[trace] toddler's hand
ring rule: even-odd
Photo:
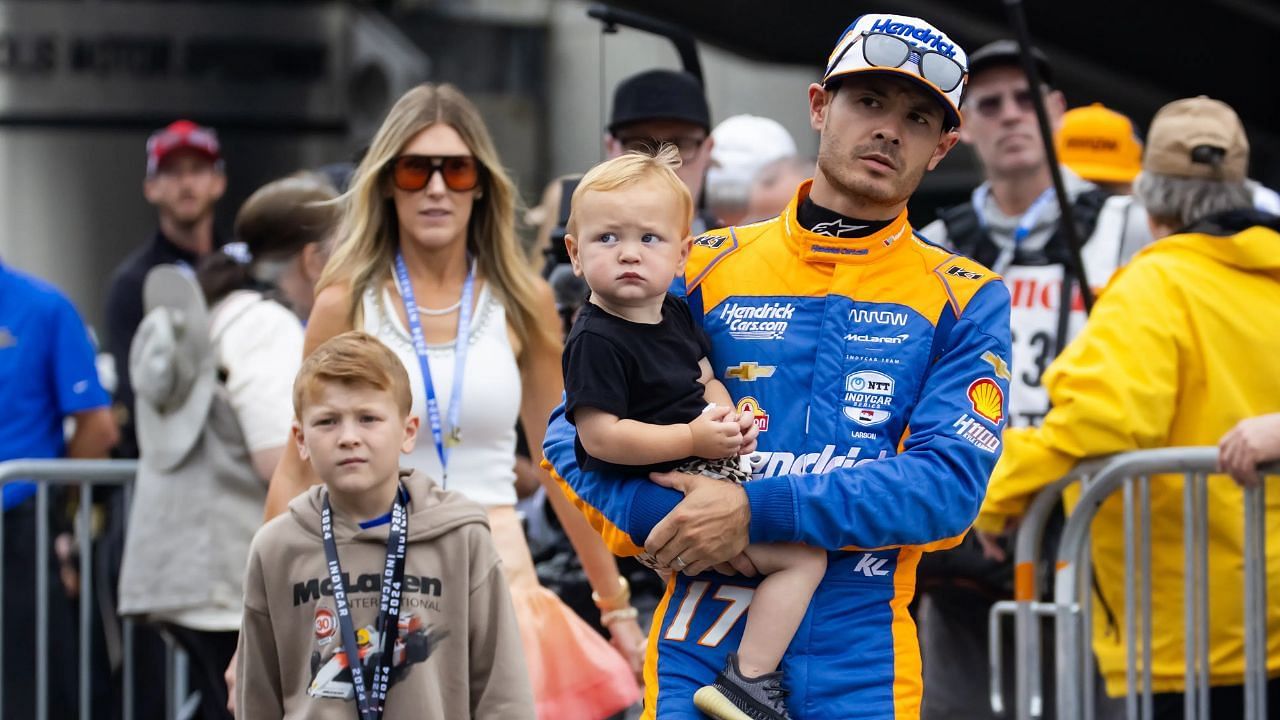
[[[742,441],[736,452],[739,455],[748,455],[752,453],[756,450],[759,430],[755,423],[754,414],[742,412],[735,415],[732,419],[737,423],[742,434]]]
[[[700,415],[688,424],[692,435],[693,447],[693,455],[704,458],[713,459],[728,457],[736,454],[743,441],[742,433],[738,424],[728,417],[732,411],[730,407],[717,406]]]

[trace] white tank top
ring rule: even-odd
[[[521,404],[521,375],[508,337],[504,306],[490,294],[487,282],[481,287],[470,331],[460,417],[461,443],[448,449],[447,487],[484,506],[515,505],[514,468],[516,440],[515,428]],[[364,331],[378,338],[393,350],[408,371],[413,397],[412,412],[421,422],[416,448],[401,461],[403,466],[417,469],[438,480],[444,476],[425,409],[425,389],[419,362],[404,324],[393,309],[400,300],[385,287],[380,294],[369,288],[362,297]],[[428,345],[428,360],[441,417],[448,417],[453,379],[455,342]]]

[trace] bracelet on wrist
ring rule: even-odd
[[[593,601],[597,608],[603,611],[608,611],[621,609],[629,607],[631,595],[628,580],[624,577],[618,576],[619,588],[618,592],[609,598],[603,598],[597,593],[593,591],[591,595]]]
[[[620,609],[612,610],[602,613],[600,620],[601,625],[607,627],[619,621],[630,621],[638,619],[638,610],[634,607],[627,607]]]

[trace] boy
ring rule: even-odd
[[[708,359],[709,343],[686,304],[666,291],[681,274],[691,246],[692,198],[675,172],[680,163],[676,148],[664,144],[655,157],[632,153],[600,164],[585,175],[573,194],[566,244],[575,273],[584,277],[592,292],[568,337],[564,355],[567,418],[577,426],[579,464],[586,470],[612,469],[634,474],[682,469],[737,481],[746,480],[738,457],[754,450],[755,438],[743,435],[728,390],[714,376]],[[755,591],[738,654],[731,653],[714,685],[702,687],[693,698],[699,710],[719,719],[788,718],[778,666],[827,567],[824,551],[803,545],[749,545],[745,554],[766,577]]]
[[[408,374],[392,352],[376,339],[361,332],[348,332],[327,341],[305,360],[294,383],[294,436],[300,454],[324,482],[291,501],[288,512],[265,525],[253,540],[245,584],[245,610],[238,646],[237,709],[243,718],[265,718],[534,718],[533,702],[515,617],[482,507],[441,489],[419,472],[398,469],[399,455],[413,449],[419,420],[411,416]]]

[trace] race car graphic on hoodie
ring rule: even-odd
[[[311,662],[312,678],[307,692],[310,697],[349,700],[354,697],[351,672],[347,655],[342,646],[341,635],[335,613],[328,608],[318,607],[315,616],[315,630],[316,648],[312,653]],[[390,682],[393,687],[410,669],[412,665],[424,661],[447,635],[447,631],[429,632],[422,620],[411,613],[399,617],[398,635],[393,648],[393,660]],[[381,635],[372,623],[356,630],[359,659],[366,677],[372,677],[380,661]]]

